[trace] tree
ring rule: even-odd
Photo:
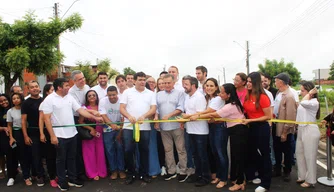
[[[329,76],[328,80],[334,80],[334,60],[330,66],[330,73],[329,71],[330,78]]]
[[[97,65],[96,70],[92,70],[92,66],[90,61],[86,61],[84,62],[80,61],[76,62],[76,64],[77,66],[72,69],[75,70],[81,70],[84,75],[86,79],[86,84],[90,86],[91,87],[97,84],[97,76],[98,72],[106,72],[108,75],[108,79],[109,79],[119,74],[119,72],[111,67],[111,63],[109,59],[102,59],[104,60],[99,60]]]
[[[298,69],[294,67],[294,63],[293,62],[285,63],[283,58],[279,62],[276,60],[275,59],[271,61],[271,60],[266,59],[265,62],[264,66],[261,64],[258,65],[260,73],[261,72],[266,73],[272,77],[273,77],[283,72],[288,73],[292,82],[292,85],[295,85],[300,82],[301,78],[300,76],[301,74],[298,70]]]
[[[48,23],[37,19],[37,16],[32,12],[28,12],[23,18],[22,20],[17,20],[12,24],[4,23],[0,17],[0,73],[4,78],[5,88],[5,92],[9,93],[10,88],[18,79],[22,79],[22,73],[25,69],[29,72],[31,72],[37,75],[48,74],[55,70],[64,57],[62,53],[58,52],[55,46],[59,43],[58,38],[60,34],[67,31],[71,32],[75,31],[81,27],[83,20],[81,16],[76,13],[63,20],[56,18],[51,19]]]
[[[136,72],[132,69],[129,67],[127,67],[123,69],[123,73],[126,77],[127,74],[135,74]]]

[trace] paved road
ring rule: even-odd
[[[161,178],[157,178],[152,181],[152,183],[147,184],[141,183],[138,179],[134,184],[130,185],[125,185],[122,180],[111,181],[110,179],[102,179],[99,181],[90,181],[86,182],[84,188],[72,188],[68,191],[79,192],[153,192],[157,191],[162,192],[181,192],[185,191],[190,192],[227,191],[229,189],[226,187],[220,190],[216,189],[214,185],[210,185],[200,188],[196,187],[192,184],[188,183],[179,183],[175,180],[165,181]],[[273,178],[272,183],[271,192],[282,192],[280,191],[289,192],[325,192],[334,191],[332,187],[328,187],[320,184],[317,184],[315,188],[308,189],[304,189],[294,182],[297,178],[296,173],[296,167],[294,167],[292,174],[292,181],[289,183],[283,182],[282,178]],[[43,187],[37,187],[35,183],[33,186],[27,187],[25,186],[23,181],[18,178],[16,184],[12,187],[6,187],[6,180],[0,180],[0,192],[30,192],[28,191],[37,192],[60,192],[60,189],[51,188],[48,184]],[[322,167],[318,165],[318,176],[326,176],[326,170]],[[321,152],[318,155],[318,161],[319,161],[325,164],[326,158]],[[246,191],[253,191],[258,186],[251,184],[246,186]]]

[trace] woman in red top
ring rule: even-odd
[[[246,85],[248,92],[243,105],[246,115],[248,119],[243,120],[244,124],[248,124],[250,129],[248,143],[248,157],[246,176],[249,181],[255,179],[255,171],[258,171],[261,182],[260,186],[256,188],[255,192],[261,192],[269,190],[271,182],[271,171],[270,146],[269,142],[270,138],[270,127],[267,120],[271,119],[270,101],[263,88],[261,82],[261,74],[257,72],[253,72],[248,75]]]

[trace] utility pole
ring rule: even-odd
[[[249,75],[249,55],[250,57],[249,50],[249,41],[246,41],[246,63],[247,75]]]
[[[226,78],[225,71],[225,67],[223,67],[223,71],[224,79],[224,84],[226,84]]]
[[[59,78],[63,77],[62,72],[62,67],[60,62],[58,65],[58,78]],[[54,6],[54,10],[55,18],[58,19],[58,3],[55,3]],[[57,51],[59,57],[60,55],[60,40],[58,35],[58,43],[56,49],[57,47]]]
[[[319,90],[320,92],[320,69],[318,69],[318,80]]]
[[[166,64],[164,64],[163,71],[166,71]]]

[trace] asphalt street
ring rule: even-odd
[[[176,179],[169,181],[164,181],[162,177],[157,178],[152,180],[152,182],[148,184],[143,183],[139,180],[135,180],[137,181],[131,185],[125,185],[123,180],[111,180],[106,178],[98,181],[89,181],[85,182],[85,186],[81,188],[70,188],[69,192],[70,191],[77,192],[153,192],[157,191],[162,192],[181,192],[185,191],[194,192],[221,191],[229,191],[227,186],[222,189],[216,189],[214,185],[208,185],[204,187],[195,187],[194,184],[188,183],[178,183]],[[292,178],[291,182],[284,182],[282,178],[273,178],[272,181],[271,192],[278,192],[282,191],[289,192],[301,192],[305,191],[310,192],[325,192],[334,191],[332,187],[325,186],[321,184],[316,184],[315,188],[310,188],[304,189],[294,182],[297,178],[297,169],[295,165],[291,177]],[[36,182],[31,186],[27,187],[24,183],[20,176],[16,180],[15,185],[11,187],[7,187],[6,184],[7,180],[0,180],[0,192],[60,192],[59,188],[51,188],[48,182],[44,187],[37,187]],[[323,152],[320,151],[318,154],[318,162],[321,166],[318,165],[317,177],[326,176],[326,171],[323,167],[326,163],[326,157]],[[251,184],[247,184],[245,191],[253,191],[258,185]]]

